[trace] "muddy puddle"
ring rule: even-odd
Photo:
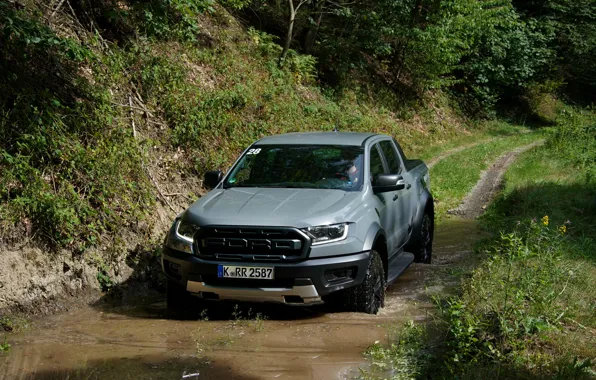
[[[289,379],[349,379],[357,377],[359,367],[367,364],[362,352],[375,341],[386,342],[388,326],[402,325],[407,320],[423,320],[430,308],[427,293],[430,288],[439,291],[444,285],[441,274],[464,260],[472,244],[479,236],[475,222],[470,220],[450,219],[438,226],[435,240],[434,263],[430,265],[414,264],[388,291],[385,308],[377,315],[332,312],[324,307],[308,309],[266,305],[217,305],[208,312],[192,311],[182,315],[169,314],[162,296],[141,305],[128,307],[114,306],[89,307],[35,321],[32,327],[19,334],[9,336],[10,352],[0,356],[0,379]]]

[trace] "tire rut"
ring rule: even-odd
[[[475,219],[483,213],[488,205],[502,188],[503,182],[503,177],[508,167],[515,162],[516,158],[521,154],[537,146],[544,144],[545,140],[538,140],[531,144],[517,148],[500,156],[488,169],[481,173],[480,179],[475,186],[466,196],[460,205],[455,209],[449,210],[447,214],[458,215],[465,219]]]

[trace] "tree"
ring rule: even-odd
[[[300,8],[304,5],[310,2],[312,0],[299,0],[297,5],[293,5],[295,0],[287,0],[289,15],[289,17],[287,29],[286,36],[281,54],[279,60],[279,65],[283,66],[293,38],[293,33],[296,16]]]

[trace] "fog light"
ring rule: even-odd
[[[179,280],[182,278],[181,271],[181,267],[179,264],[171,262],[167,260],[164,260],[164,268],[167,274]]]
[[[325,273],[326,280],[330,283],[332,283],[349,280],[356,278],[357,267],[350,267],[348,268],[341,268],[329,270],[328,269]]]

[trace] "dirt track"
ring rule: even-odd
[[[130,306],[97,305],[36,321],[32,329],[10,337],[11,352],[0,359],[0,379],[104,379],[108,378],[133,379],[327,379],[352,378],[358,374],[358,367],[367,365],[361,353],[376,340],[386,342],[388,326],[398,326],[408,320],[423,320],[431,306],[428,293],[441,293],[455,278],[446,274],[469,254],[471,246],[481,233],[472,219],[449,218],[437,226],[434,249],[434,261],[432,265],[415,264],[388,290],[385,308],[376,316],[354,313],[338,313],[323,307],[309,309],[278,306],[217,304],[205,314],[190,312],[184,315],[172,315],[167,312],[162,296]],[[466,218],[473,218],[499,187],[505,168],[529,145],[502,156],[483,176],[480,182],[460,207]]]
[[[474,219],[481,215],[487,206],[494,198],[502,187],[503,177],[507,169],[515,160],[519,155],[535,147],[544,143],[542,139],[531,144],[520,147],[512,151],[506,153],[501,156],[491,165],[489,169],[483,172],[480,179],[473,189],[464,199],[458,208],[449,211],[450,214],[457,215],[467,219]]]

